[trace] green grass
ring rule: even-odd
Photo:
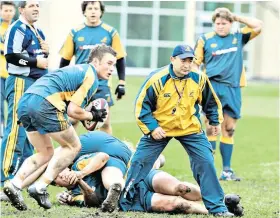
[[[261,218],[266,217],[270,218],[279,217],[279,152],[278,148],[279,142],[279,95],[278,84],[253,83],[249,83],[249,87],[243,89],[243,103],[242,118],[238,123],[238,127],[236,131],[235,144],[233,158],[233,168],[243,180],[240,182],[223,182],[221,183],[225,193],[238,193],[242,198],[242,203],[245,209],[245,217],[256,218]],[[112,214],[103,213],[99,213],[97,209],[79,208],[64,206],[59,206],[55,201],[55,196],[62,188],[50,187],[49,191],[54,205],[52,209],[45,211],[37,206],[37,204],[25,194],[26,202],[29,208],[26,212],[22,212],[18,211],[6,203],[1,203],[1,209],[2,217],[110,217],[142,217],[146,218],[155,217],[161,218],[162,217],[186,217],[186,215],[179,215],[136,213],[131,212],[127,213],[120,212]],[[134,122],[133,109],[134,99],[141,84],[144,80],[144,77],[127,77],[127,94],[123,100],[116,102],[112,109],[113,115],[113,134],[121,139],[127,139],[136,144],[142,133]],[[176,140],[172,140],[167,147],[164,152],[167,161],[163,169],[182,180],[194,182],[190,168],[188,156],[181,146]],[[219,176],[222,166],[219,151],[217,150],[215,157],[215,162],[217,170]],[[205,217],[197,215],[187,217]],[[79,133],[85,132],[81,127]]]

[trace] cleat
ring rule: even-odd
[[[108,212],[111,213],[116,209],[118,205],[118,201],[121,193],[121,185],[118,183],[114,183],[116,184],[111,185],[108,192],[107,197],[104,201],[101,206],[101,210],[104,212]]]
[[[7,196],[3,191],[0,191],[0,201],[3,202],[10,202],[10,200]]]
[[[234,170],[226,170],[222,171],[221,175],[219,179],[219,180],[224,181],[241,181],[241,179],[235,175],[236,174],[232,171]]]
[[[234,214],[236,216],[243,216],[244,214],[244,209],[241,205],[240,203],[241,197],[239,195],[233,194],[227,194],[225,197],[225,204],[229,211],[230,212]]]
[[[235,214],[225,211],[227,212],[222,212],[213,214],[214,216],[221,217],[233,217],[234,215]]]
[[[239,204],[235,207],[237,208],[234,208],[233,212],[235,216],[243,216],[244,214],[244,207]]]
[[[27,210],[27,208],[26,204],[25,204],[21,193],[21,189],[20,189],[13,185],[10,181],[6,181],[4,185],[3,191],[5,194],[9,199],[12,205],[13,206],[17,209],[22,211]]]
[[[184,196],[186,194],[191,192],[191,189],[187,186],[184,184],[179,184],[175,189],[175,195],[178,196]]]
[[[28,189],[28,192],[30,196],[31,197],[35,199],[39,205],[40,206],[46,209],[50,209],[52,205],[51,204],[48,198],[49,197],[49,193],[48,195],[46,188],[41,190],[41,192],[38,192],[36,189],[35,185],[31,185]]]

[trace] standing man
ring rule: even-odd
[[[17,173],[11,181],[6,182],[3,190],[17,209],[22,210],[26,210],[27,208],[22,198],[21,191],[25,179],[43,165],[49,162],[47,169],[39,179],[28,188],[29,195],[37,201],[40,206],[46,209],[52,208],[48,198],[47,187],[57,176],[61,171],[71,164],[81,147],[81,143],[73,127],[69,122],[68,116],[78,120],[103,121],[107,114],[106,109],[97,110],[94,106],[90,112],[83,109],[91,102],[98,86],[98,78],[106,79],[108,80],[112,73],[116,62],[116,53],[111,47],[104,45],[97,45],[91,52],[88,59],[88,64],[84,64],[66,67],[55,71],[41,78],[26,91],[19,103],[19,107],[17,112],[19,120],[25,128],[28,138],[36,150],[37,153],[26,159]],[[54,148],[52,143],[52,139],[56,141],[61,145],[60,151],[54,154]]]
[[[78,64],[86,63],[89,52],[92,47],[97,44],[105,44],[111,46],[117,53],[117,61],[116,66],[118,74],[119,79],[119,83],[114,93],[117,95],[117,100],[121,99],[125,92],[125,59],[126,53],[121,43],[119,35],[117,31],[112,27],[102,21],[101,18],[103,15],[105,10],[105,6],[102,1],[83,1],[81,5],[82,12],[86,19],[85,23],[79,26],[78,28],[72,29],[60,51],[61,58],[60,68],[69,65],[70,62],[73,56],[75,56],[75,63]],[[108,103],[110,107],[114,105],[110,88],[111,86],[110,81],[104,80],[100,80],[98,90],[94,98],[104,98]],[[99,129],[112,135],[111,119],[109,114],[108,118],[103,126]]]
[[[4,111],[5,91],[5,83],[7,76],[8,78],[8,73],[6,67],[7,67],[6,60],[4,54],[4,37],[5,33],[8,28],[9,25],[11,24],[16,11],[14,2],[8,1],[1,1],[0,6],[0,15],[1,19],[0,20],[0,63],[1,89],[1,98],[0,123],[0,143],[2,143],[3,133],[4,135],[5,120]]]
[[[248,42],[250,40],[256,37],[261,32],[262,26],[262,21],[254,18],[250,18],[236,15],[232,13],[226,8],[217,8],[213,14],[212,19],[214,26],[214,31],[203,35],[198,39],[195,50],[196,60],[193,62],[198,66],[204,62],[205,68],[205,72],[209,78],[214,89],[222,104],[224,120],[222,124],[222,135],[220,141],[220,150],[223,162],[223,169],[220,180],[229,180],[240,181],[240,178],[237,177],[231,167],[231,160],[233,149],[234,139],[233,137],[237,121],[240,117],[241,103],[241,87],[244,82],[243,65],[243,48]],[[206,122],[207,136],[215,151],[217,136],[212,135],[208,123]],[[236,32],[230,32],[233,21],[235,21],[247,25]]]
[[[189,155],[194,178],[200,186],[203,201],[208,212],[217,216],[233,216],[233,214],[229,213],[223,201],[224,194],[217,177],[212,152],[211,145],[203,132],[199,115],[200,110],[199,107],[200,104],[208,119],[211,126],[212,133],[217,136],[220,132],[220,124],[223,120],[221,108],[221,104],[218,99],[207,77],[191,71],[192,63],[194,57],[194,51],[190,46],[184,45],[179,45],[174,48],[171,58],[171,62],[168,66],[158,69],[151,73],[141,88],[136,100],[135,115],[138,125],[144,134],[140,140],[136,151],[132,159],[125,186],[125,189],[121,196],[120,203],[121,209],[125,211],[132,210],[135,199],[137,197],[136,193],[143,187],[143,181],[151,169],[154,163],[169,142],[173,137],[181,143]]]
[[[45,37],[43,33],[35,24],[39,17],[40,8],[38,1],[22,1],[17,4],[19,4],[20,18],[11,25],[7,31],[5,39],[5,45],[4,52],[7,62],[7,70],[10,76],[7,78],[5,87],[6,97],[8,104],[8,115],[7,126],[5,130],[1,148],[1,186],[7,180],[12,179],[22,163],[26,158],[33,154],[33,147],[28,140],[24,128],[17,124],[18,118],[16,112],[18,108],[18,104],[19,100],[25,91],[39,78],[47,73],[48,61],[46,57],[49,51],[48,44],[44,41]]]

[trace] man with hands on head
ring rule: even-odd
[[[251,40],[260,34],[262,27],[262,21],[254,18],[236,15],[226,8],[218,8],[213,12],[212,20],[214,28],[214,31],[206,33],[198,38],[195,49],[196,60],[195,58],[194,63],[197,67],[203,63],[205,67],[205,72],[208,77],[217,95],[221,101],[224,119],[222,126],[220,144],[220,148],[223,164],[223,170],[220,177],[220,180],[227,181],[240,181],[240,178],[236,176],[231,166],[231,159],[233,151],[234,139],[234,134],[237,121],[240,117],[241,105],[241,87],[246,85],[245,72],[243,62],[243,47]],[[206,130],[207,136],[214,151],[216,148],[217,136],[212,134],[211,129],[206,119]],[[231,29],[233,22],[237,22],[247,25],[236,32],[232,32]]]

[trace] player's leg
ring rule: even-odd
[[[80,141],[72,125],[66,129],[60,132],[57,132],[46,134],[50,137],[56,141],[61,145],[60,152],[56,152],[52,157],[45,172],[44,173],[34,185],[39,193],[41,189],[42,190],[45,190],[48,185],[54,180],[61,171],[70,165],[79,151],[81,147]]]
[[[107,197],[104,201],[101,206],[103,212],[113,212],[116,208],[118,205],[118,201],[122,190],[123,190],[125,182],[124,180],[124,176],[127,170],[126,165],[123,161],[117,158],[111,157],[110,157],[109,161],[106,163],[105,168],[101,171],[102,181],[104,186],[108,191]]]
[[[203,205],[198,202],[190,201],[183,198],[179,196],[174,196],[166,195],[158,193],[154,193],[151,200],[151,207],[153,212],[173,212],[189,214],[208,214],[208,213],[207,209]]]
[[[191,166],[193,173],[193,175],[200,187],[201,191],[202,199],[206,207],[211,214],[223,213],[228,211],[223,201],[224,199],[224,193],[221,187],[218,179],[216,175],[216,170],[214,164],[214,160],[211,148],[211,145],[207,139],[207,138],[203,132],[201,133],[180,137],[176,137],[184,147],[190,157]]]
[[[128,171],[124,192],[121,196],[120,203],[120,207],[125,211],[130,210],[131,205],[139,182],[145,179],[146,175],[150,172],[156,160],[164,149],[168,143],[171,138],[165,138],[161,140],[155,140],[149,136],[144,135],[141,139],[133,156],[130,167]]]
[[[13,206],[20,210],[26,210],[27,208],[24,202],[20,192],[23,187],[22,186],[25,179],[35,171],[43,165],[50,160],[53,154],[53,148],[51,140],[47,135],[42,135],[37,132],[27,132],[29,140],[33,143],[37,153],[26,159],[13,179],[5,183],[4,190],[5,194],[9,197]]]
[[[224,108],[224,120],[222,124],[222,134],[220,142],[220,151],[222,156],[223,166],[223,171],[221,175],[220,180],[224,180],[225,181],[229,180],[240,181],[240,178],[236,177],[236,176],[231,168],[231,160],[233,151],[234,143],[234,134],[236,127],[237,121],[240,117],[241,103],[241,89],[239,88],[226,87],[226,89],[228,97],[226,100],[226,104]]]
[[[151,170],[151,171],[147,177],[150,184],[149,183],[149,187],[151,184],[154,191],[154,192],[163,194],[167,195],[180,196],[187,200],[196,201],[197,201],[201,200],[201,196],[200,189],[198,186],[191,183],[186,182],[182,182],[173,176],[163,171],[157,170]],[[151,177],[151,183],[149,177]]]

